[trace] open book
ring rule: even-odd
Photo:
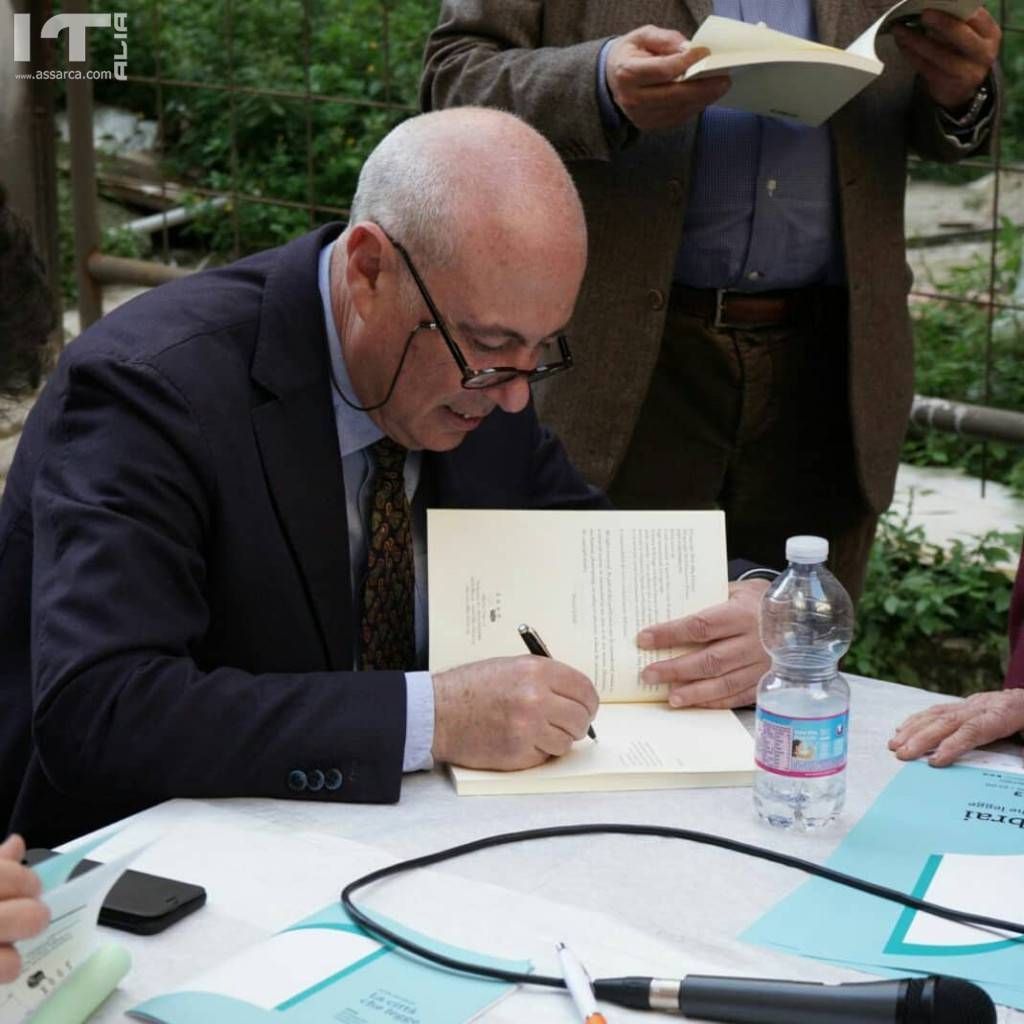
[[[483,658],[527,654],[516,628],[523,622],[535,628],[554,657],[582,671],[593,681],[602,703],[594,725],[599,739],[578,741],[568,754],[532,769],[511,773],[452,768],[459,795],[666,788],[749,784],[752,777],[752,740],[732,711],[671,709],[666,702],[667,687],[644,685],[638,675],[648,663],[684,652],[680,650],[643,651],[634,644],[640,628],[686,615],[728,599],[724,514],[716,511],[521,511],[432,509],[428,511],[428,576],[430,615],[430,666],[436,672]]]
[[[796,37],[773,29],[713,15],[705,19],[690,43],[709,49],[709,55],[688,68],[683,81],[729,73],[733,86],[716,104],[759,114],[793,118],[815,127],[822,124],[882,72],[884,65],[876,55],[876,39],[898,22],[914,24],[924,9],[936,9],[965,20],[979,7],[979,0],[900,0],[844,50]]]

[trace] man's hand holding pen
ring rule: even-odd
[[[598,709],[598,696],[590,680],[582,673],[554,659],[527,654],[471,663],[434,675],[435,724],[432,754],[436,760],[473,768],[513,770],[531,767],[567,752],[575,741],[584,737]]]
[[[537,632],[530,625],[522,624],[518,626],[519,635],[530,653],[542,657],[551,658],[552,655]],[[596,740],[597,738],[593,725],[589,725],[587,732],[589,738]]]

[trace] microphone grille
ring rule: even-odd
[[[909,979],[905,1002],[906,1012],[904,1019],[907,1024],[996,1024],[997,1017],[993,1002],[986,992],[975,984],[960,978],[945,976],[931,976],[924,978]]]

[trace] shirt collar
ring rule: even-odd
[[[318,285],[323,307],[330,361],[334,382],[347,397],[354,400],[355,396],[345,362],[330,299],[330,262],[335,241],[331,241],[320,252],[318,270]],[[333,386],[331,392],[338,430],[342,458],[368,447],[384,436],[383,432],[366,412],[353,409],[340,398]]]

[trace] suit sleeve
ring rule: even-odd
[[[526,507],[538,509],[610,509],[613,505],[604,493],[587,482],[572,463],[560,439],[547,427],[540,423],[532,409],[523,415],[529,416],[531,453],[530,460],[530,478]]]
[[[939,107],[929,96],[920,75],[915,79],[914,92],[909,114],[908,137],[911,148],[922,158],[945,163],[952,163],[971,156],[992,152],[1002,113],[1003,93],[1000,70],[997,65],[992,71],[986,84],[992,92],[992,115],[985,128],[980,132],[975,146],[965,146],[950,138],[939,116]]]
[[[185,398],[151,365],[95,359],[75,362],[56,380],[58,409],[33,494],[35,530],[32,607],[33,731],[42,764],[53,785],[68,795],[122,801],[211,796],[289,796],[363,802],[397,800],[400,788],[405,725],[405,691],[402,673],[253,673],[228,665],[207,663],[202,654],[214,617],[206,596],[207,554],[217,542],[214,513],[218,487],[203,434]]]
[[[564,46],[542,46],[544,0],[508,0],[499,4],[482,0],[443,0],[438,23],[426,43],[420,93],[423,111],[466,105],[494,107],[513,112],[542,132],[566,160],[581,159],[610,160],[612,149],[626,141],[627,127],[622,125],[620,138],[609,140],[602,121],[597,90],[598,60],[605,38]]]

